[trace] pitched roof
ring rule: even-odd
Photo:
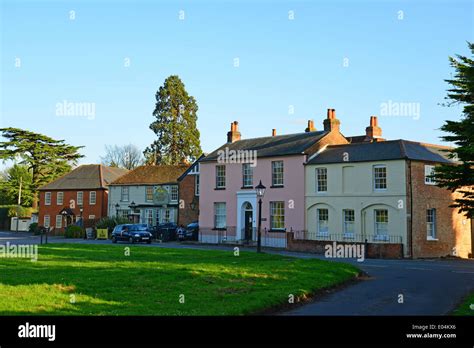
[[[43,186],[38,190],[65,190],[70,189],[74,190],[78,189],[97,189],[106,188],[114,180],[118,178],[122,175],[128,172],[128,170],[120,168],[109,167],[97,164],[90,164],[88,165],[81,165],[70,172]]]
[[[445,150],[450,148],[436,145],[426,144],[404,140],[393,140],[389,141],[364,143],[356,143],[340,145],[330,145],[313,158],[309,160],[307,164],[314,164],[352,162],[361,162],[387,160],[406,159],[431,162],[450,163],[455,163],[447,157],[448,153]],[[344,161],[346,157],[345,152],[348,156],[348,161]]]
[[[308,132],[284,135],[239,140],[232,143],[226,143],[201,160],[201,162],[217,161],[219,150],[225,150],[227,147],[229,150],[257,150],[257,157],[269,157],[302,154],[307,149],[313,145],[330,132],[322,131],[314,131],[312,132]]]
[[[177,179],[178,181],[179,182],[183,180],[187,175],[190,172],[197,166],[201,159],[203,159],[206,155],[204,152],[202,155],[189,166],[184,173],[180,174],[182,175]]]
[[[177,183],[178,177],[185,172],[188,167],[187,165],[147,165],[138,167],[135,169],[122,176],[109,185],[128,185],[159,184]]]

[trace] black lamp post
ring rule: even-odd
[[[258,212],[258,226],[257,247],[257,252],[260,253],[261,251],[261,224],[262,218],[261,214],[262,208],[262,199],[265,193],[265,191],[266,187],[262,184],[261,179],[259,183],[259,184],[255,187],[258,200],[259,211]]]
[[[84,239],[87,239],[87,233],[84,227],[83,216],[83,206],[81,205],[79,205],[80,217],[81,226],[84,230]]]
[[[136,204],[133,200],[129,206],[130,210],[131,208],[131,214],[133,224],[135,222],[134,217],[135,210],[136,206]]]
[[[121,206],[117,203],[115,206],[116,212],[116,216],[118,219],[118,211],[120,207]]]

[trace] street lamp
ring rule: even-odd
[[[115,206],[116,212],[116,216],[118,219],[118,211],[120,207],[121,206],[117,203]]]
[[[87,233],[84,227],[83,214],[83,206],[81,205],[79,205],[80,217],[81,226],[84,230],[84,239],[87,239]]]
[[[135,216],[134,214],[135,212],[136,204],[133,200],[129,206],[130,210],[131,208],[131,215],[132,221],[134,224],[135,220]]]
[[[262,208],[262,199],[265,193],[265,191],[266,187],[262,184],[261,179],[259,183],[256,187],[255,187],[258,200],[259,211],[258,212],[258,227],[257,248],[257,252],[260,253],[261,251],[261,224],[262,218],[261,214]]]

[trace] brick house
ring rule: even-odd
[[[441,146],[403,140],[359,142],[342,145],[331,145],[311,158],[305,166],[306,172],[306,226],[308,233],[307,238],[317,240],[360,243],[365,241],[380,246],[397,244],[402,247],[397,256],[419,258],[453,256],[466,258],[472,255],[472,243],[471,220],[450,206],[457,194],[436,186],[431,176],[434,166],[444,163],[452,163]]]
[[[199,162],[205,155],[201,155],[178,179],[180,208],[178,214],[178,225],[186,226],[190,223],[198,221],[199,217],[199,201],[200,179],[200,166]]]
[[[63,233],[65,227],[80,220],[81,216],[85,219],[96,220],[101,218],[107,216],[108,198],[108,184],[120,177],[128,171],[125,169],[109,167],[102,165],[93,164],[89,165],[81,165],[70,172],[47,184],[39,188],[39,224],[48,227],[52,227],[54,235]]]

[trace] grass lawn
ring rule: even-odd
[[[471,307],[469,306],[474,305],[474,292],[472,292],[464,301],[459,307],[454,310],[452,314],[454,315],[469,316],[474,316],[474,309],[469,308]]]
[[[0,315],[238,315],[255,313],[274,306],[288,302],[289,295],[302,296],[319,289],[336,285],[355,277],[359,273],[355,267],[345,264],[312,259],[300,259],[276,255],[242,252],[236,257],[232,251],[173,249],[126,245],[94,245],[50,244],[39,248],[39,257],[37,262],[26,259],[0,258]],[[125,247],[130,248],[130,256],[125,256]],[[184,303],[180,303],[180,295],[184,295]]]

